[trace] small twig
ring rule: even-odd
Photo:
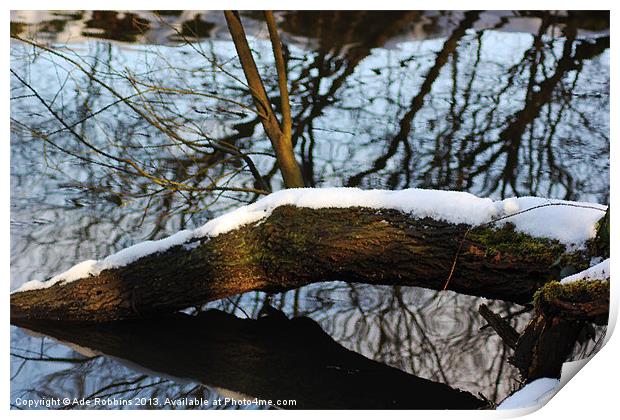
[[[467,229],[460,242],[452,264],[451,269],[445,283],[443,287],[443,290],[447,290],[450,281],[454,272],[456,266],[457,260],[465,240],[469,232],[471,231],[472,227],[471,227]]]
[[[532,306],[530,305],[518,311],[511,313],[510,313],[505,316],[501,317],[502,320],[507,320],[519,315],[529,312],[532,310]],[[479,328],[480,332],[481,331],[490,327],[493,325],[487,324]]]
[[[51,362],[70,363],[85,363],[101,356],[97,356],[82,358],[73,358],[51,357],[30,357],[11,352],[10,356],[21,359],[27,361]]]
[[[235,309],[239,309],[246,317],[246,318],[250,319],[251,318],[248,314],[238,303],[239,302],[235,302],[229,297],[227,297],[227,300],[233,305]]]
[[[505,344],[512,349],[516,349],[517,343],[520,336],[519,334],[511,325],[489,309],[484,303],[479,306],[479,313],[496,332]]]
[[[492,224],[505,219],[515,216],[537,209],[545,207],[554,206],[564,206],[582,208],[591,209],[606,212],[606,209],[602,209],[598,207],[587,205],[581,204],[577,204],[561,202],[562,203],[547,203],[539,205],[526,209],[507,215],[497,218],[485,223],[481,224],[475,227],[480,227]]]

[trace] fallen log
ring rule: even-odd
[[[416,190],[396,192],[362,192],[349,189],[313,190],[296,195],[288,190],[283,195],[271,194],[282,202],[267,212],[265,205],[254,207],[250,222],[207,236],[190,236],[181,243],[144,256],[128,264],[99,271],[75,281],[54,281],[31,290],[16,291],[11,296],[11,318],[56,319],[80,321],[102,321],[150,317],[252,290],[285,291],[311,283],[335,280],[373,284],[417,286],[437,290],[447,289],[466,294],[521,303],[531,302],[534,294],[543,284],[559,278],[562,267],[571,266],[578,270],[587,267],[590,256],[586,250],[568,252],[566,245],[558,240],[531,236],[509,223],[482,223],[475,227],[470,223],[456,223],[440,218],[420,217],[424,212],[404,211],[401,203],[396,209],[359,207],[329,208],[310,208],[286,205],[290,195],[303,198],[305,193],[330,199],[336,204],[342,194],[381,196],[388,203],[399,195],[409,198],[413,193],[417,199],[452,200],[456,197],[466,207],[484,213],[476,219],[488,220],[486,212],[494,211],[496,203],[463,193]],[[585,213],[591,225],[605,213],[591,205]],[[447,214],[453,220],[473,220],[471,216],[461,217],[459,206],[452,205]],[[554,230],[565,234],[564,223]],[[264,207],[267,217],[256,216]],[[560,205],[580,207],[574,203]],[[230,225],[230,217],[223,224]]]
[[[376,284],[416,286],[439,290],[448,289],[461,293],[522,303],[530,302],[535,291],[548,282],[559,278],[563,266],[578,270],[587,267],[590,256],[586,244],[594,239],[596,223],[603,217],[606,207],[594,204],[527,197],[493,201],[461,192],[412,189],[399,191],[361,190],[354,188],[301,189],[276,192],[256,202],[212,220],[194,231],[184,231],[162,240],[137,244],[100,261],[87,261],[45,282],[29,282],[11,295],[11,317],[18,318],[57,319],[84,321],[101,321],[150,317],[252,290],[283,291],[311,283],[335,280]]]
[[[241,319],[220,311],[210,310],[194,316],[178,313],[152,320],[135,320],[93,324],[21,319],[15,325],[51,337],[81,349],[111,357],[133,369],[145,370],[159,376],[177,378],[215,387],[226,396],[225,390],[239,398],[239,395],[273,401],[293,399],[297,404],[281,407],[296,409],[471,409],[482,408],[487,404],[471,394],[446,385],[412,375],[369,359],[338,344],[314,321],[306,317],[288,319],[280,311],[272,310],[269,315],[258,319]]]

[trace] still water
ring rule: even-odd
[[[293,118],[293,139],[307,185],[397,189],[416,187],[466,191],[495,199],[529,195],[609,203],[609,17],[607,13],[481,12],[411,12],[289,12],[276,14],[285,50]],[[161,12],[66,11],[60,12],[11,12],[11,35],[35,41],[52,51],[11,39],[11,66],[88,145],[77,140],[14,75],[11,82],[11,290],[31,279],[44,279],[83,260],[102,257],[142,240],[162,238],[180,229],[196,227],[227,210],[258,199],[265,189],[277,190],[283,187],[271,147],[259,122],[221,12]],[[483,301],[505,317],[522,309],[519,305],[409,287],[385,287],[335,282],[316,284],[279,294],[249,293],[187,310],[192,315],[214,307],[243,318],[256,318],[267,303],[289,317],[308,316],[342,346],[377,362],[499,402],[518,384],[518,374],[507,362],[508,352],[476,311]],[[181,368],[196,338],[162,329],[156,332],[162,343],[174,339],[175,347],[166,349],[166,366],[61,342],[11,327],[11,402],[14,409],[18,398],[139,398],[149,406],[151,399],[212,398],[241,394],[248,381],[278,373],[256,369],[233,370],[234,358],[215,355],[202,371]],[[254,55],[272,101],[278,103],[277,79],[267,30],[260,13],[241,13]],[[127,172],[116,156],[136,161],[154,177],[179,183],[175,191]],[[146,335],[132,345],[164,354],[158,343]],[[262,178],[259,183],[236,149],[249,155]],[[234,346],[238,337],[215,328],[210,333]],[[222,381],[216,372],[232,370],[237,381]],[[522,328],[528,314],[510,317],[514,327]],[[265,408],[209,405],[166,408]]]

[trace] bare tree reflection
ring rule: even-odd
[[[476,17],[465,18],[444,44],[399,123],[399,130],[384,147],[386,151],[369,168],[349,178],[348,185],[367,185],[361,182],[370,175],[383,176],[390,188],[417,186],[475,191],[488,195],[507,196],[529,194],[559,195],[567,199],[576,199],[575,187],[577,182],[570,167],[556,156],[561,145],[571,140],[557,130],[559,124],[567,124],[566,111],[571,95],[581,77],[584,64],[606,51],[609,46],[609,36],[602,36],[593,41],[577,39],[577,23],[575,19],[566,20],[562,30],[565,36],[545,41],[552,25],[557,24],[552,14],[544,14],[537,34],[532,35],[532,45],[515,65],[506,70],[506,85],[495,92],[491,88],[488,106],[480,100],[482,92],[475,92],[478,100],[472,101],[472,88],[480,83],[476,79],[484,75],[480,69],[482,44],[489,39],[480,32],[475,39],[466,39],[464,30],[472,26]],[[420,112],[424,115],[436,112],[423,104],[433,102],[432,87],[444,86],[436,81],[451,56],[451,81],[445,71],[445,84],[451,83],[449,106],[442,108],[443,115],[433,117],[424,129],[437,133],[430,148],[418,139],[415,144],[409,144],[415,133],[413,121]],[[525,96],[522,108],[506,114],[497,114],[502,103],[508,104],[515,85],[520,79],[525,82]],[[471,41],[477,43],[470,69],[458,63],[459,49],[467,55]],[[608,145],[608,135],[594,130],[587,135],[599,136],[597,144]],[[385,170],[389,162],[401,158],[401,164],[390,164],[391,169]],[[554,56],[560,45],[561,57]],[[435,127],[435,121],[442,121],[441,127]],[[530,175],[523,173],[524,166]],[[459,72],[467,73],[460,77]]]

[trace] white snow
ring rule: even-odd
[[[577,372],[583,368],[592,357],[582,359],[563,363],[561,371],[561,376],[559,380],[554,378],[541,378],[531,382],[515,393],[504,400],[497,408],[497,410],[512,409],[529,409],[542,407],[545,404],[564,386],[575,376]]]
[[[489,221],[492,216],[499,214],[492,201],[487,198],[479,198],[471,194],[462,192],[416,189],[409,189],[396,191],[382,190],[361,190],[357,188],[301,188],[278,191],[252,204],[242,207],[208,222],[196,230],[196,236],[201,237],[218,235],[269,216],[276,207],[287,205],[316,209],[323,208],[337,208],[358,207],[394,209],[420,217],[429,217],[454,223],[479,224]]]
[[[169,237],[155,241],[145,241],[129,247],[107,257],[101,261],[93,260],[84,261],[75,265],[66,271],[44,282],[37,280],[30,281],[24,284],[14,292],[18,292],[46,288],[51,286],[60,282],[68,283],[83,278],[96,275],[107,269],[122,267],[131,263],[146,255],[164,251],[175,245],[183,244],[193,238],[193,231],[189,230],[183,230]]]
[[[394,209],[422,218],[426,217],[458,224],[478,225],[502,218],[492,225],[498,227],[508,222],[513,223],[518,231],[537,237],[556,239],[573,248],[582,247],[586,241],[594,236],[596,222],[603,216],[606,206],[590,203],[583,203],[532,197],[511,198],[495,202],[487,198],[481,198],[465,192],[416,189],[408,189],[396,191],[384,190],[361,190],[357,188],[299,188],[279,191],[269,195],[254,203],[237,209],[212,220],[193,231],[185,230],[159,241],[146,241],[122,250],[100,261],[85,261],[45,282],[35,280],[26,283],[15,291],[23,291],[49,287],[61,281],[68,282],[99,273],[103,270],[123,266],[149,254],[161,252],[195,238],[214,237],[250,223],[257,222],[269,216],[276,207],[287,205],[316,209],[325,208],[365,207],[376,209]],[[546,206],[519,214],[515,214],[539,206]]]
[[[50,287],[55,284],[61,281],[70,282],[86,277],[93,273],[97,272],[96,268],[97,262],[96,260],[87,260],[75,265],[63,273],[59,274],[44,282],[37,280],[30,281],[24,284],[15,291],[26,291]]]
[[[383,208],[399,210],[420,218],[428,217],[453,223],[463,223],[471,225],[478,225],[536,207],[537,208],[502,220],[495,225],[500,226],[507,222],[514,223],[518,231],[537,237],[556,239],[568,245],[582,246],[586,240],[594,237],[596,222],[604,215],[605,205],[531,197],[511,198],[495,202],[487,198],[481,198],[465,192],[416,189],[408,189],[396,191],[382,190],[361,190],[357,188],[301,188],[278,191],[250,205],[242,207],[210,221],[195,231],[197,237],[209,236],[213,237],[249,223],[255,222],[269,216],[276,207],[287,205],[310,208],[342,208],[358,206],[379,209]]]
[[[568,284],[580,280],[608,280],[610,277],[610,259],[608,258],[600,263],[593,266],[585,270],[575,274],[566,277],[561,280],[560,284]]]
[[[561,380],[549,378],[541,378],[531,382],[515,393],[504,400],[497,408],[497,410],[526,408],[534,406],[541,406],[550,400],[557,391]]]
[[[586,240],[593,238],[596,233],[596,223],[604,214],[607,207],[599,204],[530,197],[507,198],[497,203],[503,213],[507,215],[531,209],[533,209],[504,220],[515,224],[517,230],[535,237],[544,237],[554,239],[568,245],[582,246]]]
[[[108,269],[124,266],[129,264],[144,256],[164,251],[176,245],[182,244],[194,238],[193,231],[189,230],[184,230],[163,239],[154,241],[145,241],[129,247],[109,256],[97,264],[97,268],[101,271]]]

